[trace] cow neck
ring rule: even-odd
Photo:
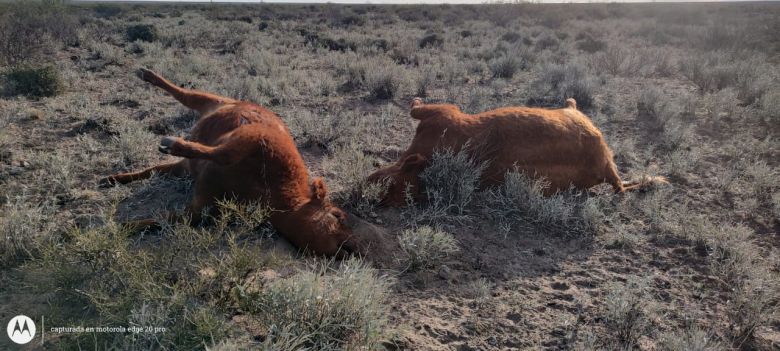
[[[280,158],[279,161],[283,163],[279,168],[284,170],[278,193],[280,202],[278,205],[280,210],[293,211],[298,209],[309,201],[312,197],[309,182],[308,172],[300,155],[296,154],[286,158]]]

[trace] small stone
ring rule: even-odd
[[[444,265],[442,265],[439,269],[437,273],[439,277],[446,280],[450,280],[453,278],[453,274],[451,270],[448,266]]]

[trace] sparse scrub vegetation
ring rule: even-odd
[[[77,30],[79,22],[69,9],[61,4],[31,1],[0,4],[2,11],[0,15],[0,32],[5,33],[0,39],[0,64],[7,65],[28,64],[32,63],[39,64],[45,61],[46,56],[53,54],[59,45],[70,45],[78,42]]]
[[[451,234],[428,226],[422,226],[418,228],[406,230],[397,238],[400,244],[402,260],[406,269],[414,271],[420,269],[437,268],[447,256],[460,251],[457,243]]]
[[[714,335],[694,326],[692,326],[682,331],[676,332],[671,332],[662,336],[660,343],[660,349],[664,351],[713,351],[723,349],[723,345],[715,340]]]
[[[157,29],[154,25],[140,24],[129,26],[126,30],[126,37],[129,42],[139,41],[152,42],[156,40],[159,36]]]
[[[391,99],[397,96],[404,83],[403,77],[404,75],[402,70],[396,68],[395,64],[391,66],[382,66],[376,67],[366,73],[366,79],[365,84],[372,98],[382,100]]]
[[[43,206],[35,206],[30,204],[23,198],[11,198],[2,208],[3,214],[0,218],[0,253],[0,267],[5,267],[16,264],[35,255],[41,246],[52,240],[52,223],[47,220],[50,210]]]
[[[780,210],[777,140],[780,112],[777,3],[582,4],[376,5],[292,4],[90,4],[53,0],[0,2],[0,299],[6,302],[0,310],[46,317],[45,349],[338,350],[424,349],[761,350],[780,344],[780,304],[776,231]],[[384,244],[359,259],[325,260],[296,252],[266,220],[276,212],[260,203],[221,201],[195,227],[170,219],[159,228],[139,229],[118,224],[130,218],[163,217],[163,210],[179,211],[192,196],[192,180],[159,176],[126,186],[98,187],[99,178],[176,160],[155,150],[163,135],[186,137],[198,116],[133,76],[136,67],[150,67],[178,85],[259,103],[278,114],[287,124],[313,178],[323,177],[334,204],[382,229]],[[570,96],[603,133],[626,180],[641,179],[644,174],[669,176],[670,187],[614,195],[607,184],[584,193],[566,192],[543,197],[544,181],[512,171],[503,185],[479,190],[483,166],[472,159],[477,147],[438,151],[420,181],[426,190],[401,210],[377,205],[385,184],[367,184],[366,175],[395,160],[406,150],[419,122],[409,117],[409,102],[418,95],[427,103],[452,103],[471,114],[509,105],[561,108]],[[48,326],[165,326],[164,333],[49,333]]]
[[[25,95],[34,98],[38,98],[56,96],[64,91],[64,83],[57,69],[52,66],[44,66],[42,67],[20,67],[14,68],[5,74],[5,79],[7,82],[5,90],[8,95]]]
[[[420,179],[424,187],[423,196],[425,204],[415,204],[411,200],[407,212],[414,222],[429,222],[434,223],[441,220],[447,220],[462,221],[468,218],[477,194],[481,174],[486,165],[478,162],[469,155],[469,145],[465,145],[461,150],[456,152],[450,149],[437,150],[432,157],[429,164],[420,175]]]
[[[158,138],[148,131],[139,123],[133,120],[119,120],[118,135],[113,137],[113,142],[120,155],[121,164],[125,166],[136,165],[142,164],[148,161],[153,154],[153,146],[158,143]]]
[[[313,349],[328,349],[357,348],[374,349],[378,348],[386,334],[387,322],[386,318],[387,308],[384,302],[387,297],[387,283],[374,270],[357,260],[342,262],[337,268],[329,268],[324,265],[312,271],[300,272],[290,277],[274,281],[262,291],[240,297],[242,309],[258,315],[259,322],[266,328],[267,336],[273,346],[280,346],[291,343],[289,333],[299,338],[294,344]]]
[[[548,101],[552,103],[550,107],[559,107],[564,105],[564,101],[568,98],[574,98],[577,102],[578,108],[588,109],[593,105],[595,92],[597,83],[593,77],[589,75],[585,67],[577,63],[563,64],[565,65],[553,64],[548,64],[544,66],[541,72],[540,77],[534,84],[534,88],[536,92],[529,101],[533,104],[540,102],[543,104]]]
[[[484,211],[494,220],[498,227],[506,233],[518,230],[527,233],[549,233],[564,236],[580,236],[590,234],[595,228],[599,219],[599,211],[598,206],[593,199],[581,199],[582,195],[574,193],[561,193],[548,197],[544,197],[544,191],[547,186],[546,181],[541,178],[533,179],[519,170],[515,170],[506,173],[504,184],[494,189],[487,191],[484,203]]]
[[[623,348],[630,349],[636,346],[640,338],[646,331],[649,326],[649,322],[646,310],[649,296],[646,291],[646,283],[636,278],[629,281],[624,285],[614,287],[606,298],[605,313],[605,320],[611,330],[615,332],[614,336]]]
[[[576,47],[580,50],[590,53],[593,53],[605,50],[607,48],[607,44],[603,41],[594,38],[588,35],[583,38],[582,40],[577,42]]]
[[[443,37],[441,35],[437,34],[433,33],[435,34],[431,34],[427,35],[420,39],[419,44],[419,48],[423,49],[427,47],[434,47],[442,45],[444,41]]]
[[[324,161],[324,168],[330,172],[334,187],[332,196],[334,201],[364,216],[370,216],[378,205],[385,187],[381,184],[369,183],[366,178],[374,168],[372,159],[363,152],[354,144],[348,144],[334,150]]]
[[[523,63],[512,55],[507,55],[494,59],[490,64],[490,68],[493,73],[493,77],[504,78],[512,78],[518,70],[523,69]]]
[[[607,73],[618,76],[622,75],[629,76],[637,75],[639,67],[639,62],[632,52],[620,46],[610,46],[604,51],[598,54],[594,58],[595,62],[593,64],[597,71]]]

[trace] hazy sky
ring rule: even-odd
[[[258,3],[262,2],[273,3],[347,3],[366,3],[379,4],[383,3],[400,4],[412,4],[416,3],[439,4],[447,3],[452,4],[477,4],[490,2],[486,0],[267,0],[263,1],[253,0],[214,0],[213,3]],[[604,2],[682,2],[678,0],[660,0],[656,1],[638,0],[536,0],[533,2],[554,3],[567,3],[572,2],[581,3]],[[131,2],[135,1],[150,2],[211,2],[208,0],[102,0],[98,1],[90,0],[74,0],[77,1],[102,2]],[[684,2],[709,2],[732,1],[755,1],[753,0],[684,0]],[[772,1],[780,1],[780,0],[769,0]]]

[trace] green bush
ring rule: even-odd
[[[631,279],[622,286],[617,286],[613,287],[607,296],[606,301],[605,321],[622,348],[620,349],[633,349],[638,343],[640,337],[646,332],[650,322],[646,312],[648,298],[646,282],[636,279]]]
[[[505,55],[496,59],[495,59],[490,62],[490,69],[494,77],[503,78],[512,78],[516,72],[524,67],[523,62],[511,55]]]
[[[154,25],[138,24],[140,25],[133,25],[128,27],[126,31],[126,37],[129,42],[133,42],[137,40],[148,42],[152,42],[157,40],[159,36],[157,29]]]
[[[52,226],[48,219],[47,209],[43,206],[34,205],[18,198],[3,206],[0,218],[0,267],[14,266],[22,260],[33,256],[38,251],[40,244],[51,239]]]
[[[659,350],[664,351],[712,351],[724,349],[723,345],[716,340],[714,333],[703,330],[695,326],[691,326],[682,331],[674,331],[662,335],[659,345]]]
[[[514,43],[522,39],[522,37],[519,33],[512,31],[506,33],[501,36],[501,40],[511,43]]]
[[[584,51],[589,53],[593,53],[605,50],[607,46],[606,42],[596,39],[595,39],[590,36],[586,36],[582,41],[577,42],[576,46],[579,50]]]
[[[19,1],[8,4],[0,4],[0,57],[0,67],[4,64],[13,65],[24,63],[38,62],[44,58],[50,57],[58,48],[58,44],[74,45],[78,43],[78,20],[67,7],[55,4],[41,2],[27,1],[23,2]]]
[[[389,64],[384,66],[380,66],[366,72],[365,84],[372,98],[382,100],[391,99],[397,96],[402,87],[406,82],[406,75],[404,70],[395,64]]]
[[[54,66],[45,66],[43,67],[19,67],[11,69],[6,75],[6,79],[8,83],[7,92],[11,95],[24,95],[35,98],[54,96],[64,92],[64,84],[58,71]]]
[[[532,179],[520,171],[516,169],[506,173],[504,183],[500,186],[486,191],[483,203],[484,209],[488,216],[497,221],[500,228],[506,232],[516,229],[533,232],[548,233],[564,236],[579,236],[593,233],[602,215],[597,199],[591,198],[581,199],[579,194],[560,193],[549,197],[544,197],[544,191],[549,184],[543,179]]]
[[[437,34],[429,34],[420,39],[420,40],[418,44],[419,48],[434,47],[442,45],[444,41],[444,39],[441,35]]]
[[[457,243],[451,234],[428,226],[423,226],[413,230],[405,230],[398,238],[403,260],[406,265],[408,270],[416,270],[426,268],[435,268],[441,264],[443,259],[459,250]]]
[[[385,185],[376,183],[368,182],[367,177],[374,169],[374,159],[368,155],[358,146],[354,143],[333,148],[328,156],[322,161],[322,168],[333,174],[328,178],[331,190],[331,197],[337,204],[362,216],[371,216],[376,207],[381,200],[381,195],[385,189]]]
[[[591,107],[594,101],[596,82],[583,65],[574,62],[566,64],[549,64],[543,67],[539,79],[532,85],[536,91],[536,95],[531,97],[531,103],[542,101],[556,107],[563,106],[566,98],[575,98],[578,108],[586,109]]]
[[[473,204],[476,198],[481,176],[487,163],[481,163],[470,156],[467,145],[457,152],[451,149],[435,150],[428,165],[419,176],[421,182],[423,186],[422,193],[425,204],[415,204],[411,196],[407,200],[408,206],[404,214],[411,223],[436,223],[440,221],[450,221],[461,222],[469,220]]]
[[[307,271],[298,273],[288,278],[273,281],[262,291],[254,293],[239,292],[241,309],[254,314],[268,332],[266,343],[275,345],[269,349],[280,349],[275,347],[279,345],[289,345],[294,338],[294,349],[301,349],[301,345],[313,350],[362,349],[373,350],[378,348],[388,328],[387,319],[388,306],[386,302],[388,291],[388,285],[384,278],[377,275],[376,271],[358,260],[350,260],[341,263],[336,269],[321,266],[319,271]]]

